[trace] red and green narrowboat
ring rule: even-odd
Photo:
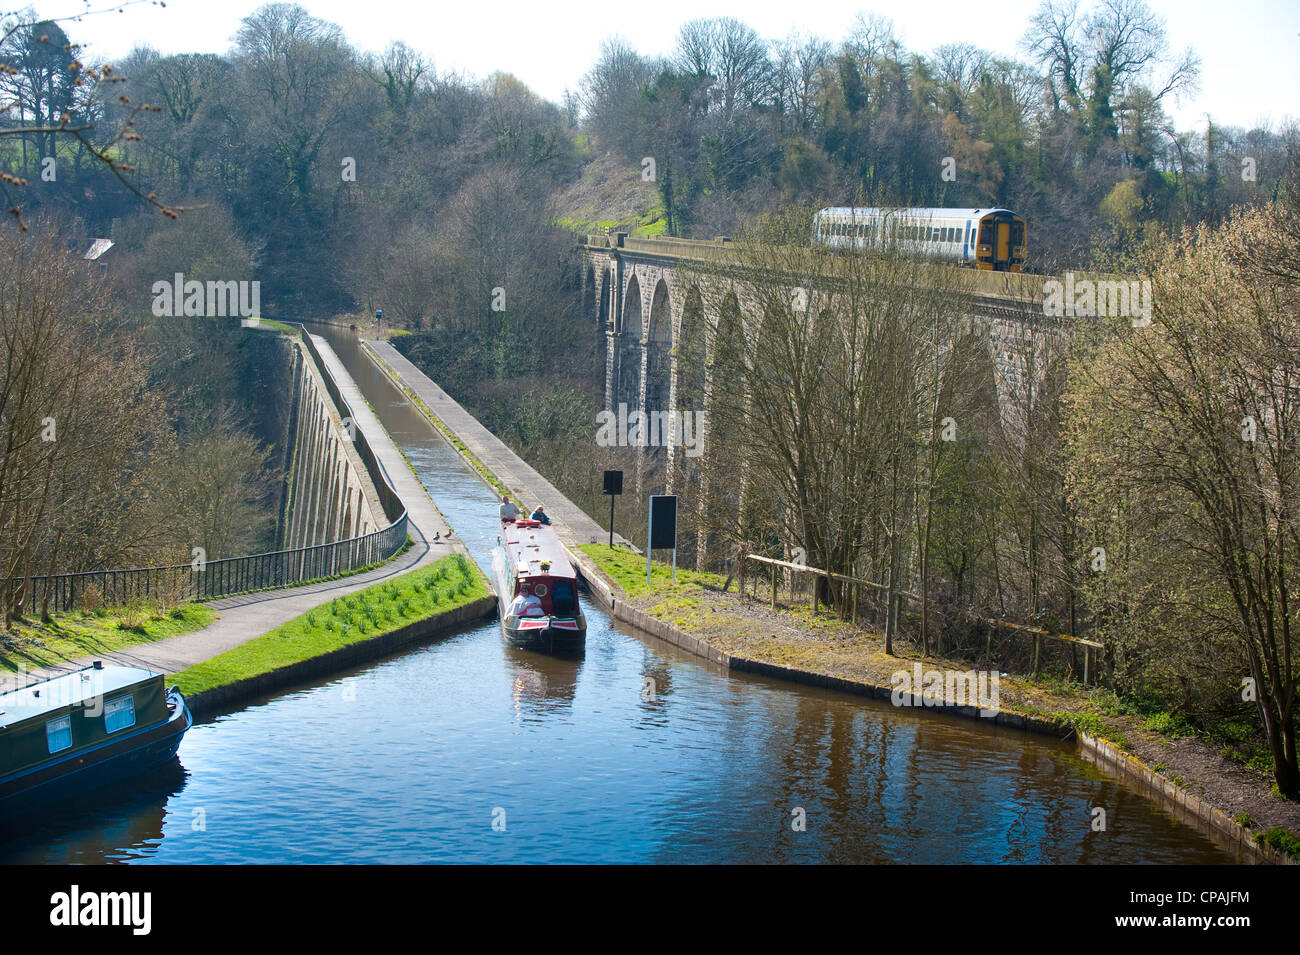
[[[551,527],[531,518],[513,521],[503,520],[494,564],[503,634],[508,643],[519,648],[557,653],[572,653],[582,650],[585,644],[586,621],[579,603],[577,573]]]

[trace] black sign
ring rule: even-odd
[[[603,493],[607,495],[621,495],[622,491],[623,473],[621,470],[606,470],[604,473],[604,486]]]
[[[651,495],[650,500],[650,531],[649,549],[673,549],[676,545],[677,519],[677,497],[673,495]]]

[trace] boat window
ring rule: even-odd
[[[70,748],[72,744],[70,715],[61,717],[48,721],[46,725],[47,735],[48,752],[52,754]]]
[[[104,709],[105,729],[108,734],[135,725],[134,703],[132,694],[106,703]]]

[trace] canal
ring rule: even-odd
[[[181,744],[180,761],[141,789],[118,789],[0,843],[0,861],[180,863],[665,862],[1232,863],[1233,855],[1121,782],[1101,773],[1078,756],[1075,745],[836,693],[730,673],[624,627],[588,604],[588,643],[581,659],[561,660],[508,648],[493,621],[324,681],[284,692],[198,724]],[[454,528],[485,570],[495,541],[495,498],[488,488],[340,329],[322,329]],[[1094,831],[1094,806],[1106,810],[1105,831]]]

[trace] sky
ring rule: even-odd
[[[447,3],[410,0],[302,0],[310,14],[339,25],[354,48],[377,53],[398,38],[427,56],[438,72],[459,72],[481,78],[498,69],[512,73],[541,95],[558,103],[566,89],[576,90],[606,37],[618,35],[646,56],[670,53],[681,24],[698,17],[735,16],[769,39],[785,38],[794,32],[840,42],[859,12],[875,11],[891,18],[906,49],[924,53],[948,42],[965,41],[1004,56],[1022,56],[1018,44],[1038,0],[1007,0],[995,5],[958,0],[930,0],[900,4],[866,0],[795,2],[787,0],[533,0],[485,0]],[[1251,127],[1300,118],[1300,0],[1147,0],[1151,8],[1164,18],[1171,51],[1193,47],[1203,60],[1200,93],[1167,107],[1180,129],[1203,128],[1208,113],[1214,123]],[[87,62],[111,62],[139,44],[165,52],[227,52],[241,19],[262,5],[255,0],[134,0],[119,12],[102,0],[39,0],[32,4],[41,17],[71,16],[87,9],[101,11],[64,26],[72,41],[84,44]]]

